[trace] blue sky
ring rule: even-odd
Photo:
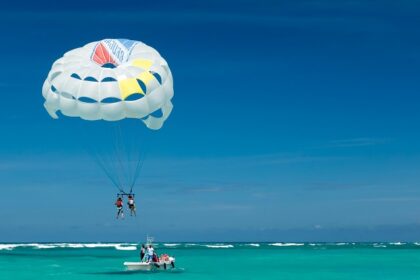
[[[59,241],[142,240],[147,233],[163,240],[337,240],[420,240],[420,158],[419,111],[420,37],[419,4],[414,1],[230,1],[138,2],[76,1],[52,6],[46,3],[9,3],[0,9],[2,67],[0,71],[0,89],[3,107],[0,111],[0,188],[2,193],[0,241]],[[174,110],[162,130],[150,134],[141,123],[127,125],[127,132],[142,136],[147,145],[147,158],[136,190],[140,217],[115,222],[113,204],[115,189],[86,151],[86,147],[99,139],[105,145],[111,145],[114,138],[108,137],[105,124],[62,117],[58,120],[51,119],[44,109],[41,87],[53,62],[69,50],[103,38],[128,38],[142,41],[156,48],[168,62],[173,72],[175,85]]]

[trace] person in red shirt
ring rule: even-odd
[[[120,215],[122,219],[124,219],[123,206],[123,201],[121,197],[119,197],[115,203],[115,204],[117,208],[117,214],[116,218],[118,219]]]

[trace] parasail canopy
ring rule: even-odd
[[[66,53],[54,63],[43,86],[42,93],[45,100],[44,106],[52,118],[58,118],[57,112],[60,111],[64,116],[79,117],[86,120],[96,120],[117,121],[127,118],[141,119],[148,128],[156,130],[161,128],[163,124],[170,114],[173,107],[171,100],[173,96],[173,78],[168,64],[155,49],[141,42],[125,39],[106,39],[90,43],[82,47],[74,49]]]

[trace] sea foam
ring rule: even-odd
[[[268,245],[273,246],[284,247],[295,246],[304,246],[304,243],[272,243]]]
[[[115,246],[115,249],[120,250],[130,251],[137,250],[137,247],[135,246]]]
[[[388,244],[398,246],[405,245],[405,243],[399,242],[392,242]]]
[[[59,247],[59,246],[51,244],[34,244],[33,248],[34,246],[37,249],[51,249]]]
[[[205,247],[210,248],[234,248],[234,246],[232,245],[226,245],[220,244],[222,245],[215,244],[211,244],[213,245],[204,245]]]
[[[0,244],[0,250],[12,250],[17,247],[19,246],[15,244]]]
[[[180,245],[182,244],[176,243],[164,243],[163,245],[167,247],[175,247]]]

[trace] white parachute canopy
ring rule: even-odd
[[[66,116],[77,117],[87,120],[96,120],[117,121],[127,118],[141,119],[148,128],[156,130],[161,128],[164,122],[171,113],[173,106],[171,102],[173,95],[173,80],[171,72],[167,63],[155,49],[141,42],[125,39],[104,39],[67,52],[54,63],[43,86],[42,93],[45,100],[44,106],[52,118],[58,118],[57,110]]]

